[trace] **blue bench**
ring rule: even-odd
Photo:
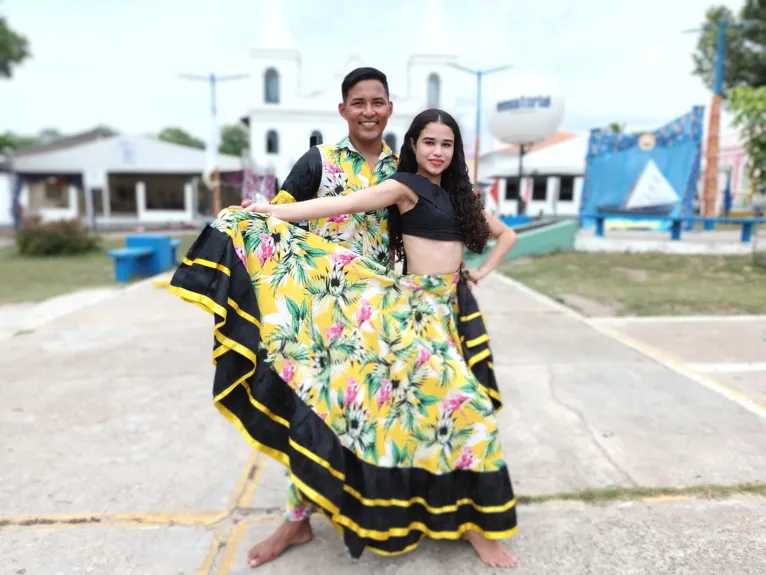
[[[177,248],[182,244],[182,240],[174,239],[167,235],[159,234],[131,234],[126,237],[126,244],[124,248],[117,249],[110,251],[108,255],[115,260],[115,277],[117,282],[128,282],[133,275],[138,275],[146,277],[156,275],[170,269],[178,263]]]
[[[615,219],[633,221],[661,221],[670,223],[671,240],[680,241],[684,224],[690,225],[701,222],[706,230],[713,230],[716,224],[732,224],[741,226],[741,234],[740,238],[743,243],[747,243],[751,241],[754,227],[756,223],[766,223],[766,218],[737,218],[694,216],[668,216],[656,214],[626,213],[600,213],[586,214],[583,218],[591,218],[595,220],[595,236],[604,238],[605,232],[605,221],[610,218]]]
[[[115,281],[122,283],[128,282],[132,276],[145,276],[150,275],[151,267],[151,261],[154,254],[154,250],[150,248],[137,248],[127,247],[112,250],[108,252],[109,257],[113,258],[115,263]]]
[[[171,261],[175,266],[178,262],[177,255],[177,248],[183,243],[182,240],[175,239],[170,241],[171,253]]]

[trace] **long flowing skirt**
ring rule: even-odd
[[[214,223],[204,229],[172,278],[170,291],[214,314],[214,403],[254,447],[284,464],[301,494],[319,508],[343,536],[350,553],[357,558],[365,548],[385,555],[413,550],[423,538],[458,539],[470,528],[492,539],[509,538],[516,530],[515,501],[509,474],[502,456],[495,413],[502,405],[492,369],[492,358],[481,312],[462,275],[400,275],[328,241],[272,217],[225,209]]]

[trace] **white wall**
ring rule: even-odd
[[[69,219],[77,217],[77,196],[78,190],[74,187],[68,187],[68,206],[65,208],[45,208],[39,209],[35,212],[45,221],[52,221],[62,219]],[[8,174],[4,173],[0,173],[0,226],[13,226],[13,218],[11,213],[12,193],[13,178]],[[19,200],[24,215],[30,215],[29,208],[29,185],[24,183]]]
[[[289,51],[273,51],[257,49],[252,51],[253,63],[253,104],[249,115],[250,125],[250,147],[252,157],[258,168],[272,168],[281,184],[298,158],[308,150],[311,132],[319,129],[326,144],[336,142],[346,136],[348,131],[346,122],[338,113],[338,105],[341,100],[341,83],[346,72],[363,63],[352,58],[343,73],[329,78],[325,87],[312,93],[301,91],[299,60]],[[430,56],[412,57],[408,65],[406,86],[389,86],[395,110],[383,135],[391,132],[396,134],[398,154],[405,134],[413,118],[427,107],[427,77],[434,72],[440,76],[441,84],[439,107],[448,111],[457,110],[457,87],[460,82],[472,82],[471,76],[448,66],[448,62],[454,61],[454,57]],[[280,71],[280,104],[265,104],[264,98],[263,74],[270,66]],[[279,154],[266,154],[266,134],[271,129],[277,130],[279,138]]]
[[[577,216],[579,213],[584,177],[575,177],[573,200],[569,201],[556,200],[560,184],[560,177],[548,177],[547,182],[546,200],[530,200],[526,206],[526,216],[535,217],[542,211],[544,216]],[[516,215],[518,210],[518,204],[516,200],[505,200],[506,181],[503,177],[499,182],[500,215]],[[531,197],[532,178],[524,177],[522,184],[522,197],[529,190]]]
[[[12,179],[8,173],[0,173],[0,226],[9,226],[13,224],[13,219],[11,213],[12,191]]]
[[[68,206],[65,208],[42,208],[38,212],[44,221],[68,220],[73,219],[78,217],[78,189],[73,186],[69,186],[67,190],[68,194]]]
[[[337,113],[332,115],[312,113],[299,116],[285,114],[275,119],[264,118],[257,113],[251,116],[250,143],[253,158],[259,167],[273,169],[281,185],[294,164],[309,148],[310,137],[314,130],[321,131],[324,144],[335,143],[347,135],[347,124]],[[401,118],[390,118],[384,134],[392,133],[396,135],[398,148],[394,150],[397,154],[410,120]],[[270,129],[276,130],[279,140],[279,154],[267,154],[266,142],[267,134]]]
[[[194,220],[196,212],[193,200],[192,186],[188,182],[184,187],[184,210],[168,210],[146,209],[146,187],[144,182],[138,182],[136,186],[137,208],[137,219],[139,223],[159,223],[172,222],[176,223],[189,222]]]
[[[146,208],[146,193],[144,184],[139,182],[136,188],[137,210],[135,214],[121,214],[111,215],[108,210],[109,202],[107,190],[103,190],[103,203],[106,214],[96,216],[97,226],[120,224],[131,225],[146,223],[182,223],[195,221],[197,215],[192,186],[189,182],[184,186],[184,200],[185,208],[181,210],[158,210]],[[72,219],[78,217],[78,193],[82,193],[74,187],[68,187],[68,206],[64,208],[39,208],[35,210],[36,214],[41,216],[44,221],[53,221],[63,219]],[[0,173],[0,226],[12,226],[13,220],[10,214],[11,194],[11,178],[6,174]],[[25,184],[22,189],[20,201],[26,215],[31,215],[29,208],[29,186]]]
[[[14,168],[19,172],[37,174],[62,174],[81,173],[85,176],[110,173],[140,173],[186,174],[203,173],[206,163],[205,151],[157,140],[149,137],[124,137],[117,136],[87,143],[82,145],[51,152],[19,157],[14,162]],[[241,169],[241,159],[233,156],[219,156],[218,161],[220,166],[225,169]]]

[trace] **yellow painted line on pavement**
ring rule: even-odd
[[[238,479],[231,492],[226,505],[226,509],[230,511],[236,507],[243,496],[255,473],[254,468],[257,472],[257,465],[259,458],[259,453],[253,449],[241,471]]]
[[[240,508],[247,508],[251,506],[257,486],[259,485],[265,470],[265,456],[262,462],[259,458],[253,463],[254,471],[252,474],[252,478],[246,486],[236,504]]]
[[[225,547],[216,571],[216,575],[225,575],[229,573],[237,553],[244,538],[247,532],[250,522],[242,520],[236,523],[230,532],[225,543]],[[264,472],[266,459],[264,458],[258,458],[254,464],[255,468],[250,480],[243,491],[241,496],[237,502],[237,507],[242,509],[249,508],[252,504],[256,489],[260,483]]]
[[[247,531],[248,523],[241,521],[237,521],[232,528],[220,531],[215,534],[210,548],[197,572],[197,575],[211,575],[213,568],[217,565],[215,571],[216,575],[227,573],[231,568],[237,551]],[[253,451],[246,462],[230,495],[227,505],[226,516],[230,515],[237,508],[250,508],[257,487],[262,477],[265,466],[262,464],[259,452]],[[220,557],[219,561],[215,561]]]
[[[225,575],[229,573],[240,545],[246,534],[248,529],[248,524],[244,522],[240,522],[235,524],[230,533],[216,570],[214,575]]]
[[[656,496],[648,497],[640,499],[641,502],[649,503],[683,501],[707,499],[704,497],[689,495],[662,495],[660,496]]]
[[[221,534],[223,533],[215,533],[210,547],[200,567],[197,572],[198,575],[209,575],[219,551],[224,544],[229,534],[227,533]]]
[[[592,322],[589,322],[596,330],[652,358],[676,372],[712,390],[738,404],[753,413],[766,419],[766,405],[760,403],[753,398],[738,390],[692,368],[686,363],[656,348],[614,329],[601,325],[596,325]]]
[[[501,281],[533,297],[539,301],[560,312],[587,325],[596,331],[619,342],[652,359],[658,363],[687,378],[715,392],[760,417],[766,418],[766,406],[742,392],[695,370],[685,363],[641,341],[635,339],[618,330],[608,327],[602,322],[597,319],[587,317],[573,309],[566,306],[512,278],[493,271],[494,276]]]

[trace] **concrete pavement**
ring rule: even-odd
[[[701,377],[717,381],[719,385],[728,387],[732,392],[751,398],[766,412],[766,316],[714,316],[708,317],[689,317],[615,318],[599,318],[596,324],[615,330],[629,338],[643,342],[654,349],[678,359]]]
[[[251,572],[244,561],[248,545],[268,534],[282,518],[284,475],[280,465],[252,453],[236,431],[211,405],[211,317],[146,284],[6,339],[0,365],[0,574],[242,574]],[[753,574],[766,572],[766,497],[744,496],[721,500],[660,496],[594,505],[559,500],[586,489],[655,487],[658,495],[680,485],[753,483],[766,479],[766,415],[744,388],[734,397],[689,375],[681,348],[657,356],[645,336],[585,319],[509,281],[494,276],[477,291],[489,327],[505,408],[500,416],[505,452],[517,493],[541,502],[548,494],[555,501],[519,505],[520,530],[509,546],[520,556],[518,574]],[[465,543],[429,542],[406,556],[391,559],[368,555],[355,562],[347,557],[341,540],[324,520],[315,520],[316,539],[260,570],[264,573],[427,573],[446,570],[456,573],[487,573]]]

